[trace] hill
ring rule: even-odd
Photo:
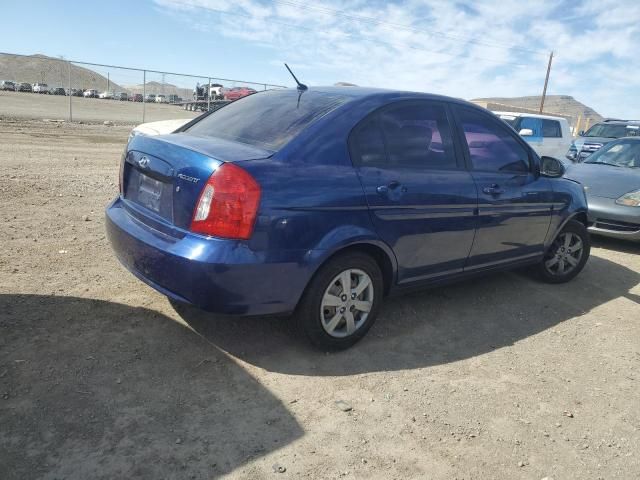
[[[184,88],[168,83],[164,83],[153,81],[148,81],[146,84],[146,93],[151,94],[177,95],[184,99],[192,98],[193,88]],[[125,85],[125,88],[131,93],[143,93],[143,84],[136,84],[134,85]],[[194,82],[194,88],[195,86],[195,80]]]
[[[554,114],[572,119],[571,124],[575,124],[580,115],[582,118],[582,126],[588,119],[590,124],[600,121],[604,118],[598,112],[568,95],[549,95],[545,97],[544,113],[553,115]],[[540,96],[525,96],[521,97],[501,97],[479,98],[470,101],[481,105],[491,110],[508,110],[509,106],[521,109],[525,109],[537,113],[539,109],[541,98]]]
[[[69,70],[68,63],[59,59],[38,54],[29,56],[4,55],[0,56],[0,79],[6,79],[20,82],[37,83],[45,83],[52,87],[68,87],[69,77]],[[72,64],[71,69],[71,87],[74,88],[118,91],[126,91],[123,87],[111,81],[104,76],[92,70]]]

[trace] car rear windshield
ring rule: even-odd
[[[256,146],[273,151],[278,150],[314,121],[351,100],[351,96],[315,91],[307,91],[299,95],[298,91],[291,89],[282,89],[263,92],[247,96],[224,107],[207,116],[186,131],[190,134],[200,136],[221,138]]]

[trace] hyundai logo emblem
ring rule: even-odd
[[[141,168],[145,168],[149,165],[150,161],[148,157],[144,156],[142,156],[137,162],[139,167]]]

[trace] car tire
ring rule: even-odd
[[[556,284],[568,282],[580,273],[584,267],[589,257],[591,244],[589,234],[585,226],[581,223],[574,220],[570,220],[557,235],[553,242],[547,250],[543,259],[535,268],[535,272],[540,279],[548,283]]]
[[[332,258],[318,270],[308,285],[293,317],[297,332],[308,339],[314,346],[326,351],[335,351],[349,348],[363,338],[374,323],[381,305],[384,292],[384,285],[382,273],[376,261],[368,255],[360,252],[349,252]],[[346,292],[343,286],[346,282],[350,282]]]

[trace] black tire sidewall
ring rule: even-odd
[[[318,270],[309,284],[299,304],[295,314],[295,320],[299,331],[315,346],[324,350],[341,350],[352,346],[365,336],[374,323],[379,311],[384,293],[384,283],[382,273],[377,263],[371,256],[358,252],[353,252],[336,256],[330,260]],[[334,278],[346,269],[359,269],[365,272],[371,279],[374,291],[374,298],[372,308],[365,323],[350,336],[342,338],[332,337],[325,331],[321,323],[320,312],[321,303],[326,289]]]

